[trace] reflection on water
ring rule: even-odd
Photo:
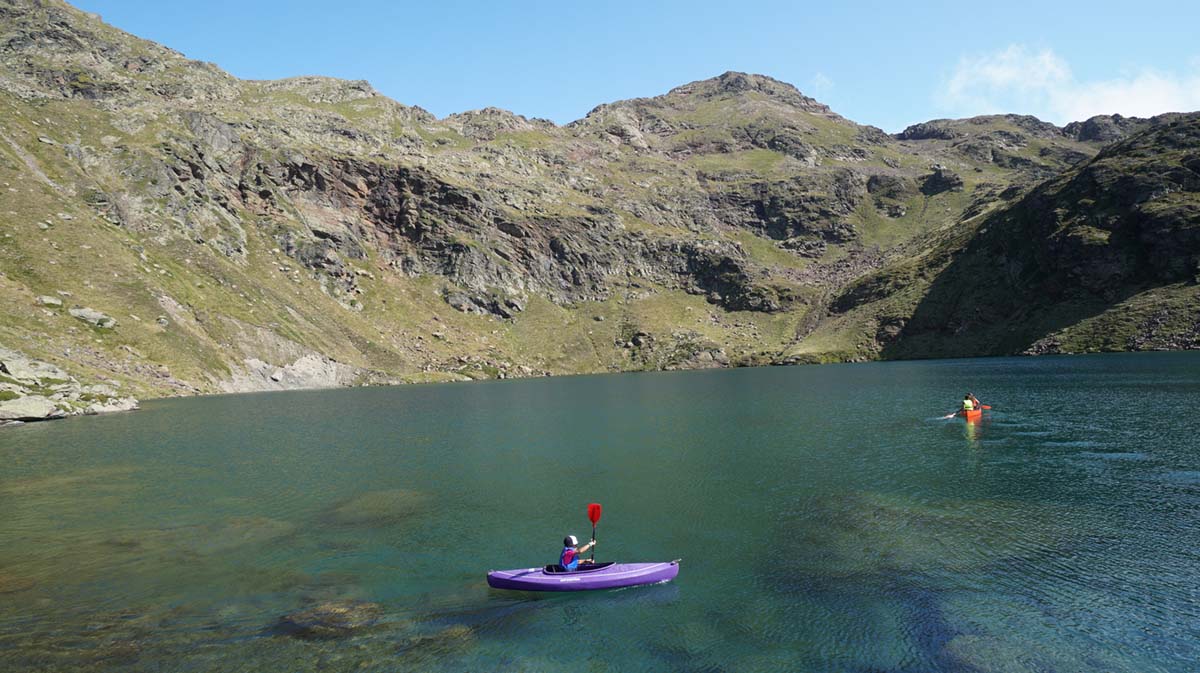
[[[1200,655],[1200,612],[1194,593],[1200,526],[1188,515],[1200,504],[1200,460],[1185,405],[1200,392],[1200,358],[1188,354],[881,364],[577,378],[490,384],[331,391],[150,402],[143,413],[24,426],[0,433],[0,669],[51,671],[287,670],[296,671],[562,670],[568,667],[600,671],[681,670],[904,672],[1190,671]],[[548,563],[564,533],[588,534],[584,505],[603,502],[599,555],[632,562],[684,557],[679,579],[670,584],[583,595],[541,595],[491,590],[483,580],[487,569]],[[1004,413],[978,422],[931,420],[966,384],[1005,404]]]
[[[980,437],[980,427],[983,422],[979,419],[967,419],[964,423],[964,433],[968,443],[973,448],[978,448],[978,444]]]

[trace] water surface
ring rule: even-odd
[[[1200,656],[1200,446],[1193,406],[1200,397],[1200,353],[888,363],[566,378],[488,383],[262,394],[148,402],[139,413],[34,424],[0,431],[0,670],[335,671],[477,670],[927,672],[1193,671]],[[553,562],[564,534],[590,535],[585,506],[601,501],[600,558],[628,561],[685,559],[675,583],[595,594],[546,596],[489,590],[485,571]],[[332,600],[378,605],[377,623],[340,639],[301,639],[280,629],[280,618]],[[969,388],[995,411],[980,424],[941,420]]]

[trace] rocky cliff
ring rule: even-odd
[[[147,395],[766,363],[1065,349],[1059,333],[1077,323],[1032,322],[1013,332],[1014,309],[936,309],[964,261],[1000,239],[1023,243],[1003,263],[1076,268],[1021,276],[1022,297],[1039,296],[1046,311],[1077,296],[1040,287],[1086,287],[1096,298],[1079,321],[1117,311],[1137,287],[1170,287],[1171,301],[1188,302],[1187,255],[1195,256],[1194,213],[1181,206],[1138,236],[1117,235],[1123,255],[1183,256],[1165,277],[1151,264],[1124,265],[1118,289],[1091,288],[1092,248],[1071,238],[1081,231],[1124,231],[1124,220],[1191,197],[1186,179],[1194,138],[1169,134],[1190,118],[1094,118],[1065,128],[1017,115],[930,121],[893,136],[846,119],[787,84],[759,75],[728,73],[653,97],[606,104],[566,127],[492,108],[440,118],[377,94],[368,83],[309,77],[267,82],[237,80],[215,67],[129,35],[55,0],[0,0],[0,344],[82,377]],[[1187,346],[1150,320],[1133,331],[1120,348]],[[1124,202],[1103,196],[1125,179],[1138,183]],[[1074,225],[1031,224],[1048,207]],[[972,339],[952,339],[959,324],[969,324]],[[1167,160],[1168,143],[1177,143],[1178,165]]]

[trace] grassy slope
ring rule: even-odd
[[[247,226],[246,263],[233,262],[204,245],[173,239],[159,245],[152,237],[139,237],[107,222],[63,190],[36,177],[40,173],[59,186],[73,185],[82,178],[62,146],[37,142],[38,135],[97,143],[107,134],[131,143],[137,141],[97,116],[86,120],[57,108],[34,109],[10,98],[3,133],[21,149],[0,144],[0,180],[7,191],[0,235],[4,276],[0,281],[0,338],[33,356],[55,362],[87,377],[114,377],[144,396],[174,391],[136,367],[167,367],[174,376],[207,391],[239,362],[237,343],[275,365],[287,365],[296,354],[284,348],[272,359],[270,345],[254,344],[251,326],[260,326],[341,362],[382,371],[400,380],[427,380],[455,375],[421,371],[428,365],[458,370],[458,358],[508,361],[555,373],[580,373],[630,368],[629,360],[615,343],[617,326],[624,316],[655,332],[683,326],[685,308],[707,318],[687,326],[735,349],[759,349],[787,339],[786,318],[746,315],[746,321],[762,319],[771,341],[752,339],[732,327],[713,326],[706,316],[725,314],[697,297],[663,289],[651,297],[566,308],[535,299],[515,323],[454,311],[440,299],[440,278],[405,279],[374,271],[377,279],[363,279],[362,312],[349,310],[324,294],[309,276],[279,269],[296,269],[296,263],[276,252],[275,243],[257,227]],[[94,330],[59,310],[35,308],[35,296],[69,291],[65,304],[93,307],[118,319],[116,330]],[[166,295],[185,308],[178,314],[165,309],[157,298]],[[463,373],[476,376],[483,369],[468,363]],[[118,368],[90,366],[88,361],[118,363]],[[166,328],[155,322],[159,315],[169,319]],[[52,222],[44,232],[37,223]]]
[[[746,229],[724,226],[700,230],[617,211],[626,228],[656,236],[720,238],[735,242],[779,283],[794,286],[805,299],[783,314],[729,313],[679,289],[617,286],[609,301],[560,306],[534,296],[513,322],[456,312],[441,299],[442,277],[404,277],[383,269],[373,257],[351,263],[365,272],[355,310],[323,292],[317,280],[279,252],[270,231],[245,212],[237,223],[246,233],[246,259],[238,261],[207,245],[155,233],[178,225],[160,202],[142,234],[108,224],[88,202],[90,184],[110,193],[145,193],[150,187],[114,168],[122,163],[92,162],[68,150],[70,143],[100,152],[116,147],[145,161],[189,135],[169,116],[148,108],[126,116],[78,99],[31,103],[0,93],[0,187],[6,190],[0,225],[0,341],[89,377],[114,377],[147,396],[187,390],[155,374],[163,366],[193,390],[210,391],[250,356],[283,366],[307,349],[377,373],[370,380],[424,380],[535,372],[580,373],[645,367],[620,343],[631,326],[661,336],[690,331],[723,347],[732,360],[766,361],[782,355],[817,361],[880,356],[879,328],[914,313],[954,249],[981,223],[982,216],[956,224],[980,192],[1026,178],[1011,170],[964,155],[952,140],[867,144],[865,156],[851,158],[844,149],[860,145],[861,127],[831,115],[801,111],[755,91],[687,99],[671,95],[651,102],[648,109],[678,130],[649,138],[649,151],[594,139],[591,128],[553,129],[519,124],[475,140],[461,121],[441,121],[382,97],[327,102],[314,93],[347,85],[336,81],[238,82],[214,74],[212,86],[229,87],[235,94],[200,104],[226,122],[256,125],[266,144],[259,151],[367,156],[383,162],[420,162],[448,183],[545,197],[536,207],[547,215],[580,216],[612,195],[654,204],[662,193],[706,199],[700,175],[720,175],[732,185],[754,186],[844,170],[891,173],[919,180],[936,161],[962,175],[964,190],[906,197],[903,217],[886,217],[868,199],[849,217],[861,238],[832,246],[822,260],[807,260]],[[822,290],[797,284],[799,275],[873,248],[895,255],[883,276],[902,280],[881,297],[825,318],[809,335]],[[1190,306],[1195,289],[1180,284],[1126,297],[1118,310],[1093,314],[1080,309],[1081,321],[1058,330],[1065,349],[1109,347],[1164,308]],[[741,147],[747,130],[796,133],[822,156],[816,167],[772,149]],[[34,307],[34,296],[69,291],[66,303],[94,307],[118,319],[116,330],[95,330],[59,311]],[[1064,167],[1044,150],[1094,153],[1095,147],[1065,139],[1032,138],[1007,152],[1052,170]],[[896,357],[962,353],[971,349],[916,335]],[[90,29],[132,53],[161,58],[160,50],[97,22]],[[360,142],[320,133],[281,145],[288,127],[357,129],[368,139]],[[204,74],[180,61],[145,77],[147,83],[175,85]],[[1008,119],[991,118],[970,124],[966,133],[1023,132]]]
[[[1089,352],[1111,350],[1200,347],[1200,289],[1193,268],[1197,262],[1196,231],[1200,209],[1200,117],[1153,129],[1111,147],[1098,157],[1046,183],[1008,208],[996,208],[936,233],[908,254],[851,287],[833,316],[791,353],[810,355],[854,341],[856,357],[947,357],[1024,352]],[[889,340],[879,329],[890,324],[902,326],[899,341]]]

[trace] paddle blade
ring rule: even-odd
[[[602,511],[602,506],[598,503],[590,503],[587,508],[588,518],[593,525],[597,524],[601,517]]]

